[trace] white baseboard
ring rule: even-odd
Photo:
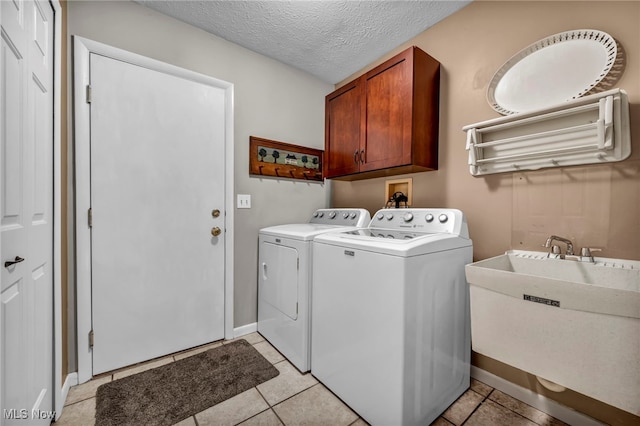
[[[257,331],[257,322],[234,328],[234,338],[240,337]]]
[[[593,426],[603,426],[604,424],[595,419],[530,390],[513,383],[491,373],[471,365],[471,377],[472,377],[533,407],[570,425]]]
[[[60,400],[56,401],[56,405],[55,409],[56,413],[55,420],[59,420],[63,410],[64,404],[67,398],[70,388],[78,384],[78,375],[76,371],[67,375],[62,387],[61,391],[61,395]]]

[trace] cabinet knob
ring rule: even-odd
[[[358,156],[359,151],[357,150],[355,150],[354,155],[354,163],[358,164],[359,161]]]
[[[365,152],[366,151],[362,150],[360,152],[360,161],[363,165],[365,162],[364,156]]]

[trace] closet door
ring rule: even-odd
[[[2,98],[0,163],[2,172],[0,178],[0,231],[2,262],[0,298],[0,384],[1,410],[5,424],[49,424],[52,418],[53,380],[53,230],[52,226],[53,188],[53,11],[49,2],[31,1],[2,1],[0,15],[2,29],[0,69]]]

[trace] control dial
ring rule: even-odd
[[[382,220],[384,218],[384,214],[382,213],[378,213],[376,217],[377,217],[378,220]]]
[[[425,220],[429,223],[430,223],[434,220],[434,216],[430,213],[425,216]]]
[[[331,211],[329,214],[329,218],[332,219],[334,219],[336,217],[336,213],[335,211]]]
[[[448,216],[445,214],[440,214],[438,220],[442,223],[446,223],[448,220]]]
[[[357,215],[355,212],[352,212],[350,215],[351,219],[355,219]]]
[[[349,217],[349,213],[348,212],[344,212],[346,213],[343,213],[343,218],[346,219]]]
[[[412,213],[406,213],[403,217],[404,222],[408,222],[412,221],[414,217]]]
[[[394,215],[393,217],[393,214],[387,214],[386,217],[388,221],[389,219],[389,221],[393,219]]]

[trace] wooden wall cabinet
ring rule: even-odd
[[[439,84],[440,63],[417,47],[411,47],[325,97],[325,156],[324,171],[325,177],[351,180],[433,170],[437,169],[438,158]]]

